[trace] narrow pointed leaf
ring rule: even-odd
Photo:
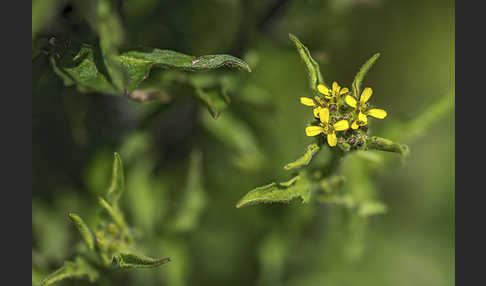
[[[107,201],[100,197],[98,199],[99,203],[106,211],[120,228],[123,233],[129,242],[131,242],[132,238],[130,233],[129,228],[124,219],[121,213],[107,202]]]
[[[113,257],[112,264],[114,266],[122,268],[154,268],[167,263],[171,261],[170,257],[158,259],[136,255],[134,254],[120,254]]]
[[[359,99],[360,93],[361,84],[364,77],[368,71],[377,59],[379,58],[380,54],[376,53],[364,64],[356,75],[352,84],[352,86],[353,96],[357,99]]]
[[[312,90],[317,90],[317,85],[320,84],[324,84],[324,82],[320,70],[319,65],[312,57],[307,47],[303,44],[302,44],[298,38],[291,34],[289,34],[290,40],[294,43],[301,58],[305,63],[309,78],[309,83]]]
[[[86,224],[81,217],[76,214],[72,213],[67,214],[71,220],[74,224],[80,233],[84,240],[90,250],[94,250],[94,237],[88,226]]]
[[[305,154],[296,160],[284,166],[285,169],[288,170],[301,167],[306,166],[309,164],[313,157],[313,156],[319,152],[320,148],[317,144],[313,143],[315,144],[308,145],[306,149]]]
[[[119,154],[115,152],[114,155],[114,161],[112,171],[112,177],[111,184],[107,193],[107,199],[111,204],[116,205],[124,189],[124,185],[125,183],[123,166],[121,158]]]
[[[382,151],[393,152],[401,154],[403,157],[407,157],[409,154],[409,148],[406,144],[402,144],[394,142],[393,141],[388,139],[375,136],[371,137],[369,137],[366,141],[364,146],[366,150],[378,150]]]
[[[99,273],[85,261],[81,258],[77,257],[74,262],[66,261],[63,267],[60,268],[46,277],[40,284],[42,286],[47,286],[59,281],[66,279],[71,279],[88,278],[92,282],[96,281],[99,276]]]
[[[226,109],[229,105],[230,101],[229,97],[225,94],[221,88],[212,88],[214,89],[204,91],[205,90],[196,87],[195,92],[196,97],[204,104],[213,118],[217,120],[222,111]]]
[[[387,212],[387,206],[381,202],[372,200],[371,200],[363,202],[359,207],[358,211],[358,215],[362,217],[368,217],[374,215],[383,214]]]
[[[236,207],[239,208],[250,205],[262,203],[287,203],[296,198],[301,198],[304,203],[308,203],[310,198],[310,184],[304,174],[302,173],[285,182],[279,183],[274,182],[270,184],[254,189],[248,193],[237,203]]]

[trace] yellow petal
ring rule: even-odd
[[[333,125],[335,131],[343,131],[349,129],[349,122],[346,120],[341,120],[337,122]]]
[[[319,113],[320,109],[323,109],[319,106],[313,109],[313,111],[314,117],[319,118]]]
[[[338,94],[338,93],[340,89],[340,87],[337,82],[333,82],[332,87],[332,89],[333,93]]]
[[[319,134],[324,132],[323,128],[319,126],[307,126],[305,130],[307,136],[315,136]]]
[[[305,97],[301,97],[300,100],[301,103],[307,106],[314,106],[316,105],[313,99]]]
[[[383,119],[387,116],[387,112],[385,110],[381,109],[372,109],[368,110],[367,114],[371,116],[379,119]]]
[[[363,104],[367,102],[370,98],[372,94],[372,89],[368,87],[366,87],[363,91],[360,98],[360,103]]]
[[[335,133],[334,132],[332,133],[327,135],[327,141],[330,147],[332,147],[336,146],[337,142],[337,138]]]
[[[367,123],[367,117],[364,113],[360,112],[359,111],[358,117],[358,121],[360,121],[360,125],[359,123],[360,126],[365,126]]]
[[[347,88],[342,88],[339,93],[339,95],[341,95],[345,94],[349,92],[349,89]]]
[[[351,128],[355,130],[359,128],[359,126],[358,126],[356,121],[355,121],[351,124]]]
[[[358,107],[357,106],[357,102],[355,98],[350,95],[349,95],[345,97],[345,102],[350,106],[354,108]]]
[[[329,109],[327,108],[321,108],[319,112],[319,117],[321,122],[325,124],[327,124],[329,121]]]
[[[330,93],[329,89],[324,85],[323,84],[319,84],[317,87],[318,91],[323,94],[325,95],[329,95]]]

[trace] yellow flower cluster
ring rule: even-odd
[[[372,89],[368,87],[364,89],[360,96],[359,101],[350,94],[348,88],[341,88],[337,82],[333,82],[332,89],[327,88],[324,84],[319,84],[316,89],[324,96],[316,96],[313,98],[301,97],[300,102],[307,106],[314,107],[313,112],[314,116],[320,121],[318,125],[307,126],[305,130],[307,136],[316,136],[322,133],[327,137],[328,144],[332,147],[336,146],[338,142],[336,132],[345,131],[349,129],[356,130],[367,125],[368,120],[366,116],[371,116],[376,118],[383,119],[387,116],[386,110],[374,108],[369,109],[368,102],[372,94]]]

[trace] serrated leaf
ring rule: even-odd
[[[320,70],[319,65],[312,57],[308,49],[305,45],[301,43],[299,39],[293,35],[289,33],[290,40],[294,43],[301,58],[305,63],[309,78],[309,83],[312,90],[317,90],[317,85],[320,84],[324,84],[324,82]]]
[[[113,257],[112,264],[114,266],[122,268],[154,268],[167,263],[171,261],[170,257],[158,259],[132,254],[120,254]]]
[[[114,155],[114,159],[112,171],[112,177],[110,186],[107,193],[107,199],[111,204],[116,205],[119,199],[122,194],[125,187],[125,182],[123,166],[121,158],[119,154],[115,152]]]
[[[76,214],[72,213],[67,214],[71,220],[74,224],[80,233],[84,240],[90,250],[94,250],[94,237],[91,231],[82,218]]]
[[[317,154],[320,149],[319,145],[314,143],[315,144],[308,145],[306,148],[305,154],[296,160],[284,166],[285,169],[288,170],[305,166],[307,166],[310,162],[315,154]]]
[[[58,75],[63,79],[65,85],[69,86],[76,85],[81,92],[98,92],[117,95],[122,94],[130,94],[148,77],[152,69],[158,68],[191,71],[207,71],[226,67],[243,70],[250,72],[250,67],[242,60],[229,55],[209,55],[198,57],[186,55],[175,51],[144,47],[140,47],[122,52],[118,55],[113,55],[111,60],[115,61],[114,65],[119,65],[125,78],[125,86],[123,90],[119,90],[113,83],[110,78],[104,64],[102,55],[99,49],[93,46],[85,44],[66,44],[67,40],[58,40],[56,47],[51,47],[51,60],[53,68]]]
[[[352,86],[353,96],[357,99],[359,99],[360,95],[360,91],[361,83],[364,77],[368,71],[377,59],[379,58],[380,54],[376,53],[361,67],[359,71],[356,75],[353,81]]]
[[[310,198],[310,184],[305,175],[302,173],[285,182],[278,183],[274,182],[264,186],[256,188],[247,193],[237,204],[236,207],[239,208],[250,205],[262,203],[287,203],[296,198],[301,198],[304,203],[308,203]]]
[[[83,259],[81,257],[77,257],[74,262],[66,261],[64,264],[64,266],[52,273],[45,278],[40,285],[42,286],[46,286],[65,279],[77,279],[86,277],[92,282],[96,281],[100,274]]]

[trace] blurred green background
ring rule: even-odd
[[[119,285],[445,285],[454,284],[454,109],[445,112],[418,136],[407,136],[401,123],[413,120],[435,102],[446,96],[453,105],[454,81],[454,1],[317,0],[285,1],[191,0],[181,1],[128,0],[116,2],[128,43],[175,50],[191,55],[230,54],[244,59],[252,66],[253,73],[227,71],[207,72],[238,82],[237,90],[229,94],[232,102],[216,121],[197,100],[183,94],[171,94],[167,102],[134,102],[122,96],[80,93],[74,88],[65,88],[42,56],[33,60],[33,115],[32,280],[34,285],[75,254],[81,238],[66,216],[72,210],[89,220],[96,214],[96,195],[105,193],[110,179],[113,152],[119,152],[124,162],[127,188],[121,204],[128,221],[133,228],[141,253],[156,257],[170,256],[174,261],[157,269],[138,271],[120,271]],[[351,157],[344,163],[345,187],[356,195],[366,192],[387,204],[388,213],[364,218],[344,206],[316,202],[306,205],[296,201],[286,205],[260,205],[236,209],[235,204],[249,190],[276,180],[286,180],[290,175],[282,166],[298,157],[312,140],[304,134],[305,125],[312,119],[312,111],[299,103],[299,97],[310,95],[305,67],[288,37],[289,32],[299,37],[319,63],[325,80],[349,87],[357,70],[373,53],[380,52],[381,57],[365,78],[363,85],[373,87],[373,103],[389,112],[385,121],[372,121],[371,133],[409,144],[411,156],[402,163],[398,154],[383,154],[378,163]],[[83,42],[93,42],[95,37],[71,1],[33,2],[33,29],[44,35],[66,35]],[[185,189],[191,154],[202,155],[202,188],[195,191]],[[63,281],[60,285],[90,285],[87,281]],[[373,174],[367,174],[378,165],[383,167]]]

